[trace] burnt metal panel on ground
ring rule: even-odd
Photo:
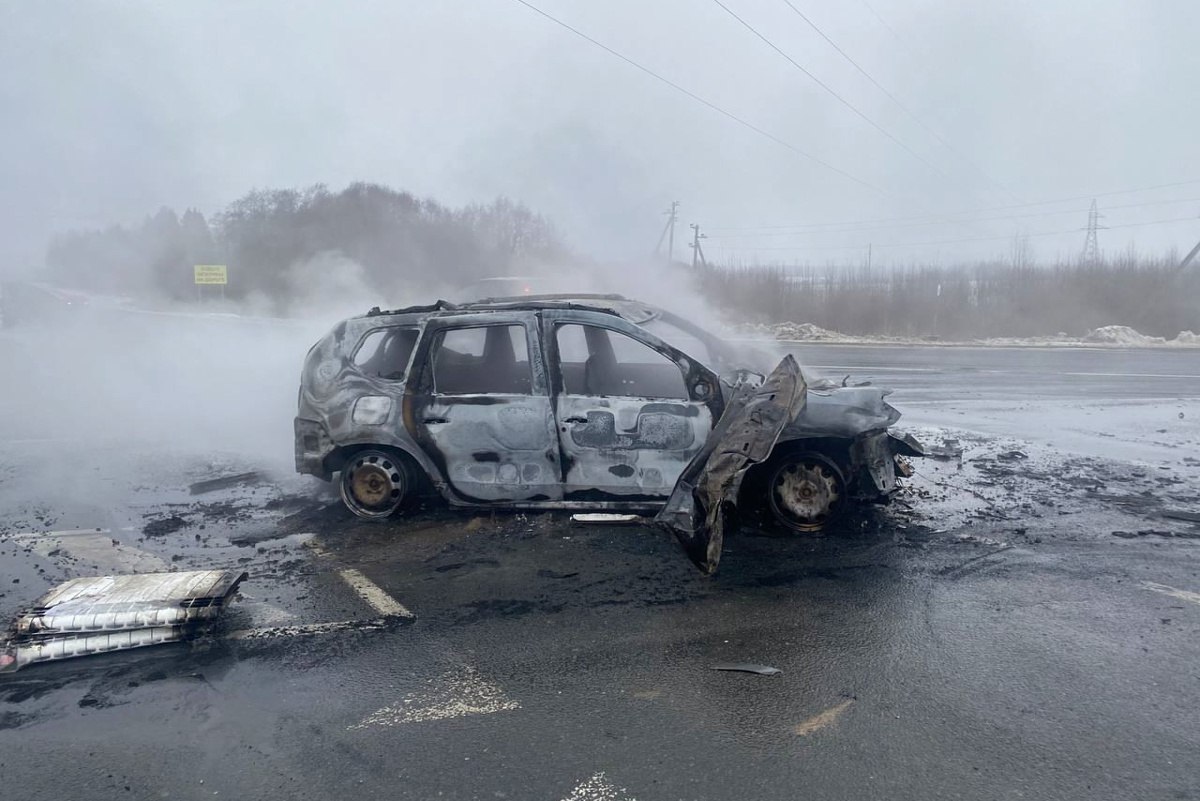
[[[79,578],[60,584],[37,600],[28,611],[19,615],[12,625],[8,639],[0,645],[0,672],[16,670],[28,664],[181,640],[193,634],[199,626],[216,618],[248,574],[233,570],[206,570],[165,573]]]

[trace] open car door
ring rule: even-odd
[[[690,559],[706,574],[714,574],[720,561],[725,528],[734,520],[738,492],[746,470],[769,457],[783,429],[802,409],[806,400],[806,386],[798,364],[792,356],[788,354],[759,387],[741,384],[703,447],[686,467],[675,485],[666,505],[655,518],[655,523],[676,535]]]

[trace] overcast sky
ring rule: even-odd
[[[531,0],[532,4],[783,143],[779,144],[651,77],[513,0],[429,0],[425,2],[40,2],[0,1],[0,270],[41,262],[46,238],[57,229],[135,221],[162,205],[213,212],[251,188],[376,181],[455,204],[507,194],[551,216],[574,247],[599,257],[637,257],[655,247],[670,200],[681,201],[679,240],[693,221],[709,232],[709,258],[813,263],[862,261],[871,243],[876,264],[1005,256],[1020,233],[1040,260],[1078,253],[1091,195],[1186,182],[1179,186],[1099,196],[1104,251],[1188,249],[1200,238],[1200,80],[1200,4],[1186,0],[790,1],[902,105],[895,103],[835,50],[784,0],[721,0],[727,7],[871,121],[862,119],[711,0]]]

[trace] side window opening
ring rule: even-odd
[[[672,360],[644,343],[622,333],[595,326],[575,324],[563,324],[556,327],[560,374],[565,394],[592,396],[617,396],[688,400],[689,394],[679,366]]]
[[[466,328],[449,329],[440,333],[433,345],[433,367],[434,391],[439,394],[532,394],[532,374],[524,325],[492,325]]]
[[[405,376],[409,362],[418,337],[418,330],[414,328],[397,328],[374,329],[365,336],[355,353],[353,362],[364,374],[387,380],[402,380]]]

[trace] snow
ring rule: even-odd
[[[1083,342],[1109,344],[1131,347],[1162,345],[1167,341],[1163,338],[1144,335],[1130,327],[1119,325],[1110,325],[1094,329],[1083,337]]]
[[[904,337],[880,335],[853,335],[825,329],[811,323],[786,322],[775,324],[745,324],[738,328],[747,338],[757,339],[770,338],[778,341],[841,344],[876,344],[962,346],[1025,347],[1117,347],[1126,348],[1149,347],[1200,347],[1200,335],[1189,330],[1181,331],[1175,339],[1145,335],[1126,325],[1107,325],[1093,329],[1081,337],[1074,337],[1064,332],[1051,336],[1027,337],[1001,337],[960,340],[942,340],[932,337]]]

